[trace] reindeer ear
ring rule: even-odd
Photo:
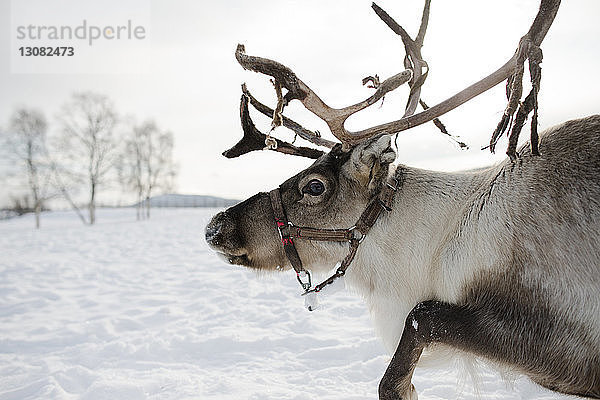
[[[396,153],[392,147],[390,135],[382,135],[368,140],[356,146],[352,151],[349,161],[344,165],[343,170],[348,177],[358,182],[366,187],[370,190],[378,189],[384,181],[388,174],[388,167],[396,159]]]

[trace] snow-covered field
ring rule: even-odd
[[[91,227],[83,226],[72,212],[44,213],[41,231],[34,230],[31,216],[0,222],[0,399],[220,399],[323,399],[376,399],[378,382],[390,360],[372,330],[365,306],[350,294],[341,292],[329,298],[321,311],[306,312],[292,273],[260,276],[241,268],[226,265],[211,253],[204,241],[204,227],[215,209],[156,209],[150,221],[134,222],[134,209],[105,209],[98,212],[98,225]],[[562,396],[543,390],[522,377],[508,385],[498,374],[486,368],[480,372],[478,386],[469,380],[459,383],[463,371],[450,367],[417,370],[413,380],[421,399],[558,399]]]

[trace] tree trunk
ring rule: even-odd
[[[40,222],[41,206],[41,202],[38,198],[38,200],[35,200],[35,217],[36,229],[39,229],[40,227]]]
[[[94,182],[92,182],[91,187],[90,199],[89,208],[89,222],[92,226],[95,222],[95,192],[96,186]]]
[[[143,205],[144,203],[142,190],[138,190],[137,202],[136,207],[136,220],[139,221],[142,219],[143,215]]]
[[[33,203],[35,218],[35,225],[36,229],[40,229],[40,223],[41,203],[41,199],[39,198],[39,194],[37,188],[38,187],[34,184],[32,188],[33,199]],[[35,180],[35,177],[31,178]]]
[[[40,229],[40,213],[41,203],[38,186],[38,182],[37,169],[34,164],[33,145],[32,141],[28,141],[27,146],[27,160],[26,160],[28,168],[29,182],[30,187],[33,198],[33,203],[35,215],[35,223],[36,229]]]
[[[149,194],[146,198],[146,218],[149,219],[150,217],[150,198]]]

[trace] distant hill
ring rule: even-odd
[[[19,216],[20,214],[13,210],[10,210],[0,209],[0,220],[8,219],[11,218]]]
[[[165,195],[154,196],[149,199],[151,207],[227,207],[238,203],[240,200],[227,199],[213,196],[199,195],[169,194],[163,194]],[[137,204],[132,205],[136,206]]]

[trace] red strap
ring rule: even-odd
[[[293,243],[292,237],[290,236],[288,226],[288,221],[284,211],[281,199],[281,195],[278,188],[269,192],[272,207],[275,217],[276,224],[286,255],[295,271],[298,273],[305,271],[298,253]]]

